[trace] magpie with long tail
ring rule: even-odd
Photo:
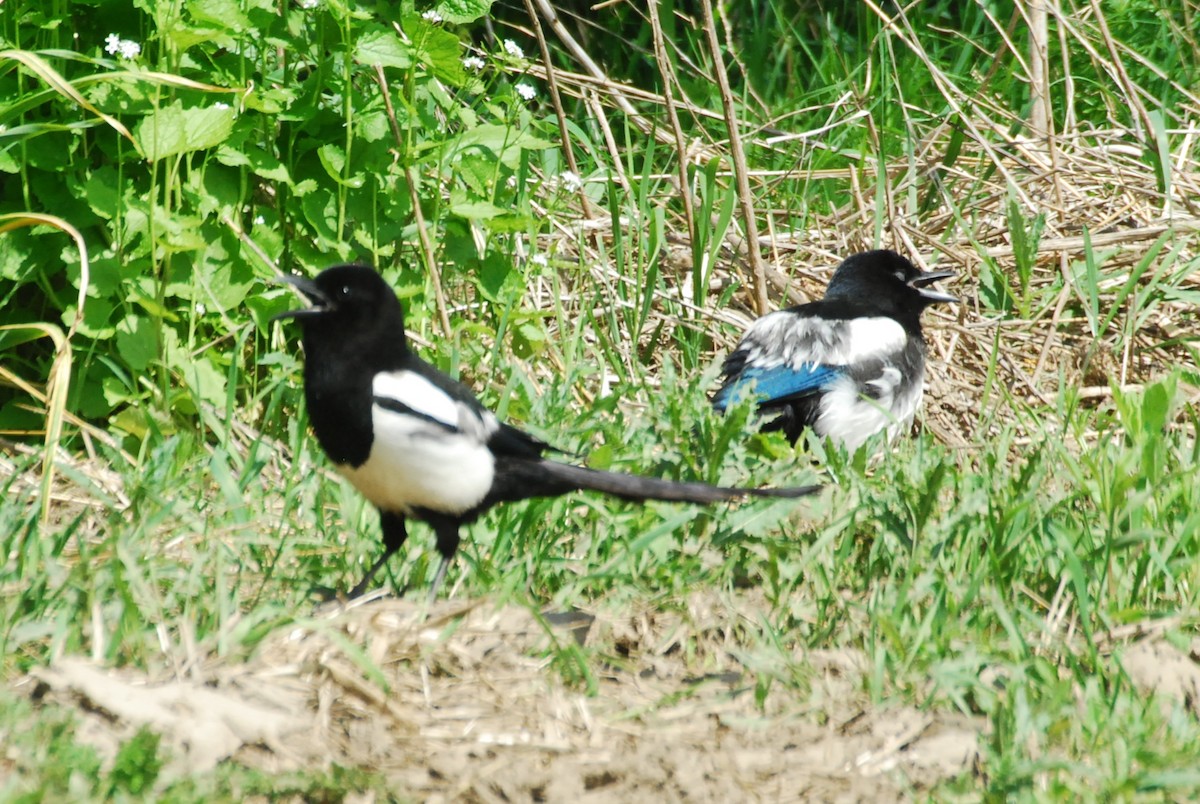
[[[478,401],[467,387],[442,373],[409,350],[402,307],[394,292],[373,268],[362,265],[339,265],[323,271],[313,280],[292,275],[282,279],[308,298],[311,306],[277,315],[300,323],[305,356],[304,385],[309,418],[320,445],[334,465],[379,510],[384,551],[349,594],[352,599],[366,591],[378,571],[406,542],[408,519],[422,520],[432,526],[441,560],[429,594],[434,599],[460,543],[462,529],[496,504],[583,490],[597,491],[631,501],[663,500],[706,504],[749,497],[795,498],[816,492],[819,486],[766,489],[720,487],[696,482],[679,482],[608,472],[547,460],[542,454],[551,449],[547,443],[500,421]]]
[[[851,255],[837,267],[823,299],[767,314],[755,321],[723,364],[723,384],[712,400],[715,408],[722,412],[743,394],[757,399],[757,410],[768,419],[761,429],[781,431],[795,442],[807,427],[854,450],[874,434],[886,429],[888,442],[910,425],[923,395],[926,347],[919,316],[930,304],[956,302],[956,297],[931,287],[932,283],[955,276],[949,271],[923,272],[904,257],[887,249]]]

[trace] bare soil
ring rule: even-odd
[[[712,625],[727,619],[715,600],[696,598],[684,614],[643,613],[616,621],[579,612],[542,615],[485,600],[422,605],[410,600],[374,600],[271,636],[251,660],[236,664],[212,663],[181,678],[150,678],[140,672],[107,670],[82,659],[66,659],[36,672],[29,685],[43,700],[79,708],[80,736],[109,756],[142,724],[158,730],[173,754],[163,779],[210,769],[227,759],[271,772],[336,764],[384,773],[398,795],[433,801],[734,801],[757,800],[898,801],[976,768],[986,724],[980,719],[897,706],[872,706],[863,690],[864,657],[851,651],[811,651],[804,657],[812,672],[804,695],[777,683],[760,702],[754,677],[735,656],[746,651]],[[581,665],[599,671],[589,681],[571,666],[579,645],[592,656]],[[578,686],[562,679],[579,676]]]

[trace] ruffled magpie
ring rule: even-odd
[[[547,460],[541,456],[551,447],[542,441],[500,421],[465,387],[409,351],[400,301],[375,269],[361,265],[338,265],[321,272],[314,280],[293,276],[283,278],[308,298],[312,306],[279,315],[300,322],[305,356],[305,392],[309,416],[318,441],[337,468],[380,512],[384,552],[350,593],[353,598],[364,592],[379,569],[406,542],[406,519],[425,520],[434,529],[441,560],[429,596],[434,598],[460,542],[460,529],[498,503],[592,489],[632,501],[659,500],[709,503],[746,497],[798,497],[818,491],[819,486],[772,489],[725,488],[694,482],[677,482],[602,471]]]
[[[949,271],[924,272],[893,250],[876,250],[850,256],[837,267],[822,300],[770,313],[755,321],[723,364],[723,384],[712,400],[715,408],[723,412],[732,401],[747,393],[756,396],[760,413],[773,416],[761,429],[782,431],[794,442],[808,426],[819,436],[833,438],[853,451],[877,431],[886,429],[889,442],[903,428],[909,427],[923,393],[926,346],[918,319],[926,307],[937,302],[956,302],[957,298],[927,286],[938,280],[955,276]]]

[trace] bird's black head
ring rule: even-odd
[[[282,281],[295,287],[311,302],[311,306],[279,314],[276,319],[293,318],[303,327],[306,351],[320,350],[353,353],[364,359],[403,355],[406,351],[403,310],[392,289],[375,269],[365,265],[343,264],[324,270],[314,280],[292,275],[283,277]]]
[[[875,250],[849,256],[838,266],[829,284],[825,297],[868,304],[893,313],[905,313],[917,316],[929,305],[942,302],[958,302],[957,298],[930,286],[939,279],[953,278],[954,274],[949,271],[925,272],[913,265],[908,259],[890,250]]]

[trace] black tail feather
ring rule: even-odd
[[[556,496],[577,490],[591,490],[638,502],[652,499],[705,504],[742,499],[749,496],[775,498],[796,498],[813,494],[820,490],[820,485],[780,488],[748,488],[715,486],[698,482],[680,482],[605,471],[544,460],[502,458],[497,460],[496,485],[492,490],[484,506],[536,497]]]

